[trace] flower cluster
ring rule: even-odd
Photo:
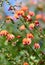
[[[42,6],[37,6],[37,8],[35,12],[30,10],[31,9],[27,6],[20,6],[22,7],[18,10],[15,10],[14,6],[10,5],[9,9],[8,10],[8,11],[12,11],[10,10],[14,11],[14,16],[13,17],[11,16],[5,16],[5,20],[2,21],[2,15],[0,15],[0,56],[1,60],[0,58],[1,62],[0,60],[1,65],[6,65],[4,64],[9,65],[45,65],[45,27],[43,30],[42,24],[44,24],[43,27],[45,24],[44,25],[45,21],[45,14],[41,13],[40,14],[40,10],[42,13],[43,10]],[[32,5],[36,5],[35,1],[34,4],[32,1]],[[39,9],[39,13],[37,13],[37,12]]]
[[[6,30],[2,30],[1,32],[0,30],[0,36],[6,36],[7,40],[9,41],[15,38],[16,37],[12,34],[11,34],[7,31]]]

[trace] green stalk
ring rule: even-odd
[[[31,48],[37,57],[39,57],[39,59],[41,59],[39,55],[37,53],[31,46],[32,45],[28,46]]]
[[[1,30],[1,29],[5,23],[6,22],[2,22],[2,24],[0,26],[0,32]]]

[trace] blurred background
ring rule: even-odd
[[[18,10],[23,6],[27,5],[29,8],[29,10],[33,11],[37,14],[41,14],[44,15],[44,20],[45,22],[45,0],[12,0],[14,1],[11,0],[0,0],[0,4],[1,2],[2,1],[3,1],[2,6],[1,8],[0,6],[0,15],[1,13],[4,19],[5,16],[9,16],[13,17],[14,15],[14,11],[12,10],[8,11],[8,10],[10,6],[14,6],[15,9]],[[44,21],[43,23],[42,21],[41,23],[42,27],[45,27]]]
[[[21,8],[19,7],[18,6],[19,5],[21,4],[21,6],[28,5],[30,6],[30,10],[33,10],[34,11],[37,5],[42,4],[40,5],[44,5],[45,1],[45,0],[23,0],[25,1],[21,0],[15,0],[11,1],[13,0],[8,0],[9,4],[4,0],[3,4],[3,8],[6,15],[10,15],[13,16],[12,11],[8,11],[8,10],[11,4],[12,6],[16,5],[18,5],[16,6],[18,7],[15,6],[16,10],[17,9]]]

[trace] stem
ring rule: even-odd
[[[40,60],[41,58],[40,57],[34,49],[30,46],[30,47],[33,51],[33,52],[37,54],[35,55],[39,57]]]
[[[3,28],[2,27],[5,23],[6,22],[2,22],[1,26],[0,24],[0,28]],[[1,29],[0,30],[1,32]]]
[[[23,24],[24,24],[28,31],[29,32],[30,32],[29,29],[21,18],[20,19]]]

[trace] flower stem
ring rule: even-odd
[[[40,57],[34,49],[30,46],[30,47],[36,55],[36,56],[40,58],[38,59],[42,59]]]

